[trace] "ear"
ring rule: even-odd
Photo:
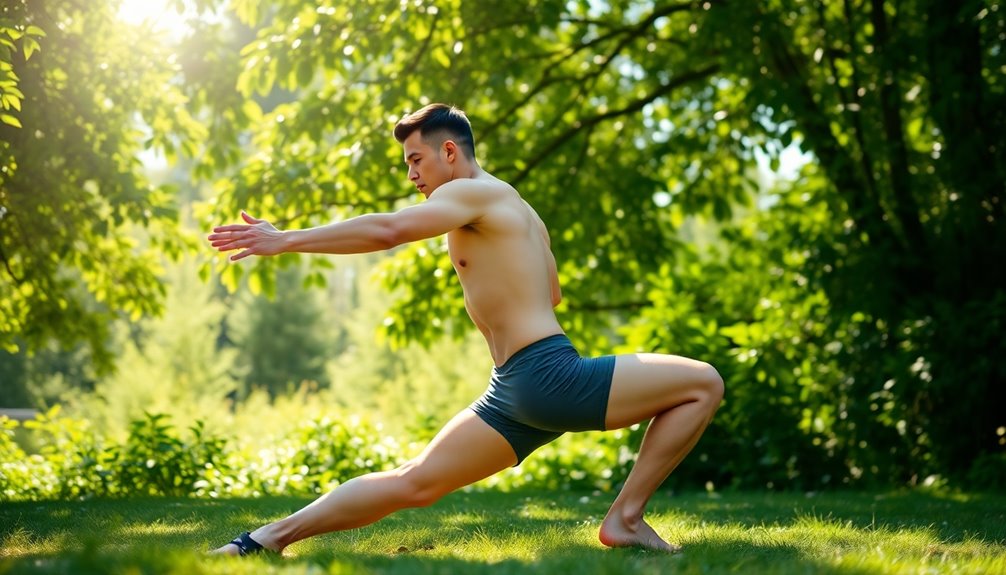
[[[449,163],[453,163],[455,160],[459,151],[456,143],[452,140],[444,140],[443,147],[444,151],[446,155],[446,158]]]

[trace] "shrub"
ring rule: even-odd
[[[135,494],[181,496],[195,494],[198,482],[202,481],[208,470],[216,470],[227,466],[224,462],[226,442],[223,438],[211,436],[205,432],[203,421],[197,421],[190,430],[190,436],[187,440],[179,437],[165,415],[145,413],[144,418],[131,422],[129,436],[119,452],[117,467],[119,471],[118,486],[124,493]]]
[[[25,424],[41,447],[38,454],[29,455],[13,440],[17,422],[0,417],[0,500],[29,500],[161,495],[207,497],[232,496],[253,496],[270,493],[317,494],[362,473],[388,469],[402,459],[402,449],[394,439],[380,436],[379,428],[358,417],[311,419],[264,448],[240,447],[231,440],[207,432],[204,423],[198,420],[184,435],[179,433],[166,415],[148,413],[130,423],[128,436],[118,443],[95,432],[86,421],[60,416],[58,407]]]
[[[39,453],[25,461],[26,472],[33,478],[29,498],[74,498],[98,495],[114,495],[117,487],[112,479],[114,462],[118,459],[116,446],[105,446],[102,437],[92,433],[90,426],[86,421],[60,416],[60,409],[58,405],[34,419],[23,424],[25,428],[33,431],[36,443],[41,446]]]
[[[18,425],[17,421],[12,420],[5,416],[0,416],[0,501],[12,499],[23,493],[30,494],[36,491],[29,471],[30,467],[26,465],[27,455],[14,440],[14,430]]]
[[[358,415],[312,417],[274,438],[264,432],[241,444],[237,439],[209,433],[201,420],[180,433],[165,414],[148,413],[130,423],[128,435],[118,441],[102,435],[85,421],[60,415],[58,407],[25,424],[41,447],[38,454],[29,455],[13,440],[17,422],[0,418],[0,500],[80,499],[90,497],[166,496],[219,497],[252,497],[268,494],[317,495],[363,473],[390,469],[416,451],[417,444],[404,445],[382,433],[381,427]],[[477,487],[510,490],[525,488],[610,491],[619,488],[633,466],[644,426],[637,425],[623,430],[567,434],[537,451],[520,465],[481,482]]]
[[[360,474],[389,469],[403,459],[402,450],[397,441],[390,437],[381,437],[379,428],[359,416],[327,417],[309,419],[277,442],[257,449],[231,452],[228,462],[232,473],[208,474],[200,488],[209,495],[256,496],[264,494],[317,494],[322,493]]]
[[[967,482],[969,486],[976,489],[1001,492],[1006,491],[1006,453],[987,453],[978,457],[968,473]]]
[[[637,448],[641,435],[640,430],[641,426],[637,424],[628,429],[608,432],[591,432],[566,434],[535,452],[518,467],[507,470],[484,481],[481,485],[507,490],[529,487],[568,490],[595,490],[608,491],[618,488],[625,479],[635,462]]]

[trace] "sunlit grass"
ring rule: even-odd
[[[563,492],[496,493],[455,493],[430,508],[404,511],[368,528],[314,538],[291,547],[284,558],[227,559],[204,556],[204,551],[228,540],[242,530],[282,516],[302,506],[308,500],[280,497],[246,500],[134,499],[130,500],[4,504],[0,509],[0,573],[175,573],[189,575],[217,573],[340,574],[384,573],[601,574],[642,573],[1006,573],[1006,496],[974,495],[833,493],[812,495],[752,493],[657,495],[648,520],[670,540],[685,545],[685,553],[673,556],[638,550],[609,550],[596,541],[597,529],[611,496]]]

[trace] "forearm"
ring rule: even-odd
[[[369,214],[338,222],[313,228],[283,232],[283,252],[342,254],[364,253],[389,249],[398,244],[392,223],[391,214]]]

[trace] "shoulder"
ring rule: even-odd
[[[502,182],[482,179],[464,178],[446,182],[436,189],[429,197],[427,201],[452,201],[485,205],[503,200],[512,197],[519,197],[513,188]]]

